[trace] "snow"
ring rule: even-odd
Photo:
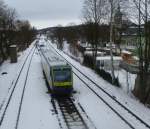
[[[92,55],[93,53],[93,51],[86,51],[85,50],[84,55]],[[97,54],[98,56],[102,56],[106,53],[102,52],[99,52],[98,50]]]
[[[82,63],[83,61],[83,57],[81,53],[79,51],[78,53],[78,57],[74,56],[69,50],[70,45],[65,41],[64,40],[63,52],[78,62]]]
[[[27,54],[30,50],[32,48],[30,48],[25,51],[18,54],[19,55],[20,55],[18,59],[18,63],[14,63],[10,64],[10,60],[5,61],[0,67],[0,74],[1,72],[0,79],[0,90],[1,88],[0,93],[0,105],[2,105],[2,102],[6,96],[6,95],[9,91],[9,90],[13,84],[18,74],[25,59]],[[7,74],[2,75],[3,72],[7,72]]]
[[[98,129],[102,128],[105,129],[110,129],[108,128],[117,129],[129,129],[129,127],[128,126],[123,123],[125,122],[120,121],[120,119],[113,113],[112,112],[106,105],[102,102],[93,94],[86,88],[85,87],[83,83],[76,77],[74,75],[74,84],[75,88],[78,92],[79,93],[75,96],[77,101],[79,101],[83,107],[84,109],[90,117],[94,124],[97,128]],[[109,121],[109,125],[108,123]]]
[[[137,75],[135,74],[130,73],[122,69],[121,70],[115,71],[115,76],[118,77],[119,81],[121,85],[122,90],[129,94],[131,94],[131,92],[134,88],[135,80]],[[128,76],[128,80],[127,78]]]
[[[104,56],[102,57],[98,57],[95,59],[100,60],[111,60],[111,57],[109,56]],[[118,56],[113,56],[113,60],[122,60],[122,57]]]
[[[12,45],[9,47],[16,47],[18,45]]]
[[[57,114],[54,114],[53,109],[51,102],[51,96],[47,92],[46,86],[42,71],[41,59],[37,49],[34,54],[30,69],[25,91],[18,125],[18,129],[60,129],[59,122],[57,118]],[[77,92],[76,94],[73,94],[76,104],[80,104],[84,109],[90,120],[92,124],[89,124],[90,129],[94,126],[98,129],[130,129],[130,127],[126,124],[104,103],[85,86],[86,85],[73,74],[74,88]],[[57,50],[57,51],[76,67],[104,89],[104,90],[108,92],[115,98],[120,102],[131,110],[141,118],[148,123],[150,123],[150,110],[145,106],[135,99],[131,93],[127,94],[125,90],[121,90],[128,88],[125,86],[121,88],[118,88],[113,86],[109,83],[104,80],[92,70],[89,68],[84,66],[61,51]],[[17,63],[11,65],[9,60],[4,62],[0,68],[0,73],[7,72],[7,74],[0,75],[0,102],[1,106],[0,111],[0,119],[1,117],[8,98],[12,89],[12,86],[27,55],[35,42],[33,42],[31,46],[25,51],[21,53]],[[17,119],[18,106],[20,102],[22,90],[24,83],[25,77],[27,70],[27,66],[26,64],[23,74],[21,76],[9,105],[2,124],[0,127],[2,129],[15,129],[16,117]],[[98,95],[103,97],[108,103],[126,118],[138,129],[147,129],[142,124],[138,122],[131,116],[125,111],[121,108],[115,103],[105,94],[73,68],[74,72],[78,73],[78,74],[89,86],[95,90]],[[126,71],[119,71],[119,75],[118,72],[114,73],[121,77],[120,82],[126,85],[126,79],[125,81]],[[44,35],[40,40],[41,45],[43,43],[49,47],[53,44],[49,41],[46,43]],[[133,85],[134,81],[129,80],[130,89],[133,89]],[[66,46],[65,52],[67,52],[69,46]],[[130,77],[135,80],[136,75]],[[63,117],[60,117],[62,122]],[[55,44],[52,45],[56,48]]]
[[[126,50],[122,50],[122,53],[131,55],[132,53],[131,52]]]

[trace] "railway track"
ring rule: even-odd
[[[120,102],[117,100],[109,93],[98,84],[96,83],[86,75],[82,72],[75,66],[71,63],[64,57],[51,45],[49,46],[52,47],[54,51],[67,61],[69,65],[70,64],[73,68],[73,72],[75,75],[76,76],[83,82],[88,89],[92,92],[103,102],[122,120],[131,128],[133,129],[137,129],[138,126],[136,125],[139,125],[139,128],[146,129],[150,129],[150,125],[141,118],[128,108]],[[109,98],[109,102],[106,101],[106,99],[108,100]],[[100,92],[101,92],[101,94],[97,93]],[[117,109],[121,109],[121,111],[119,110]],[[128,119],[131,118],[133,119]],[[81,77],[82,75],[82,79]],[[142,124],[142,128],[141,126]]]
[[[76,104],[75,103],[73,98],[69,97],[65,97],[61,98],[59,97],[55,98],[53,96],[51,100],[56,116],[57,114],[57,118],[59,122],[59,124],[61,129],[65,128],[70,129],[96,129],[96,128],[87,116],[87,115],[83,109],[81,109],[81,107]],[[61,116],[63,117],[63,121],[61,121]],[[65,126],[64,128],[64,124],[65,122]]]
[[[8,93],[2,102],[2,104],[0,105],[0,112],[1,112],[1,110],[3,108],[5,102],[6,103],[7,97],[9,96],[10,99],[12,95],[16,86],[16,83],[18,82],[19,79],[22,71],[23,71],[23,69],[26,63],[28,58],[29,58],[29,56],[31,53],[34,47],[32,47],[32,49],[30,50],[29,54],[26,57],[17,76],[16,79],[14,79],[11,84],[10,88],[9,87]],[[10,93],[10,96],[9,96],[9,93]],[[11,92],[11,93],[10,92]],[[9,99],[8,99],[9,100]]]
[[[51,90],[48,83],[46,79],[46,76],[44,72],[43,73],[45,80],[48,91],[47,93],[50,95],[51,101],[53,108],[54,113],[56,114],[59,125],[61,129],[91,129],[96,129],[96,128],[86,113],[83,108],[79,103],[77,104],[74,103],[74,101],[73,97],[67,96],[57,96],[50,94],[51,92]],[[84,119],[83,117],[84,115]],[[65,123],[65,127],[64,125]],[[90,128],[89,127],[90,125]]]
[[[61,129],[91,129],[96,129],[92,122],[88,117],[88,116],[79,103],[77,104],[80,106],[76,106],[78,105],[74,103],[74,101],[73,97],[69,96],[62,96],[50,94],[51,93],[51,89],[50,88],[44,72],[43,70],[43,73],[45,80],[48,91],[47,93],[50,95],[51,101],[53,108],[54,113],[56,114],[59,125]],[[92,127],[90,128],[88,126],[89,122]],[[86,117],[86,121],[85,123],[85,119]],[[41,56],[40,52],[39,55]],[[80,107],[80,112],[79,110]],[[83,117],[84,115],[84,119]]]
[[[30,67],[35,50],[36,49],[34,45],[25,59],[25,60],[23,64],[15,81],[12,85],[8,93],[8,95],[5,99],[1,108],[0,113],[0,128],[8,128],[6,124],[7,124],[7,121],[8,121],[15,126],[15,127],[13,128],[18,129],[19,120],[22,106],[23,99],[27,82],[28,78],[28,74],[29,74]],[[12,111],[11,110],[11,109],[15,109],[15,113]],[[11,120],[11,117],[13,117],[12,121],[10,120],[8,120],[10,117]],[[15,102],[16,100],[17,102],[17,103]]]

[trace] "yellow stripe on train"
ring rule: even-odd
[[[61,87],[66,86],[71,86],[72,84],[72,82],[54,82],[54,86],[63,86]]]

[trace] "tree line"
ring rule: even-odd
[[[20,20],[18,19],[16,10],[7,6],[4,2],[3,0],[0,0],[0,62],[2,62],[8,58],[9,56],[9,46],[13,44],[16,44],[19,51],[25,49],[33,40],[36,34],[36,29],[32,27],[28,20]]]
[[[70,44],[75,44],[77,40],[78,41],[86,42],[90,43],[90,38],[92,34],[91,34],[93,30],[92,28],[94,28],[91,26],[95,26],[91,23],[87,23],[85,24],[76,25],[68,26],[64,27],[59,25],[59,26],[51,28],[48,28],[48,32],[50,29],[50,33],[48,33],[48,35],[53,41],[56,40],[57,44],[59,49],[62,49],[63,47],[63,42],[64,40],[68,42]],[[109,25],[105,24],[104,24],[97,26],[99,31],[98,36],[101,37],[100,41],[104,43],[105,41],[105,43],[109,41]],[[44,30],[42,31],[47,31],[45,30]],[[105,45],[103,44],[102,44],[100,45]]]

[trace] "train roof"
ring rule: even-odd
[[[50,48],[48,49],[42,49],[42,52],[47,60],[50,66],[63,66],[61,65],[65,66],[69,64],[59,55],[55,52],[53,52],[55,51],[50,49]]]

